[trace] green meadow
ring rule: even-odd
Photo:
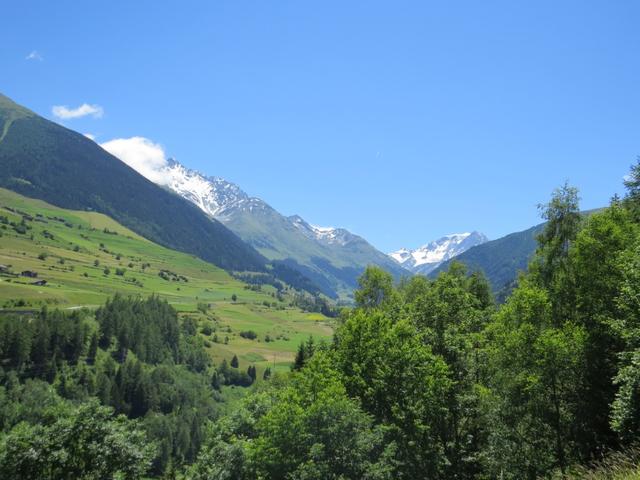
[[[207,348],[216,362],[238,356],[241,368],[254,363],[261,373],[267,365],[279,369],[288,367],[300,342],[312,335],[318,340],[331,338],[332,322],[321,314],[304,312],[290,304],[291,292],[286,291],[279,298],[272,286],[263,286],[257,291],[235,279],[225,271],[194,256],[163,247],[147,240],[102,214],[61,209],[41,201],[28,198],[4,189],[0,190],[0,309],[7,311],[40,309],[44,306],[63,309],[96,308],[116,293],[145,296],[156,294],[167,300],[183,317],[190,316],[195,320],[206,341]],[[240,332],[255,331],[255,339],[243,338]],[[22,276],[25,271],[35,272],[37,277]],[[36,285],[44,279],[46,285]]]

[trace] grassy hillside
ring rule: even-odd
[[[281,367],[290,362],[299,343],[310,335],[320,338],[330,337],[332,330],[328,319],[318,314],[309,314],[290,306],[287,292],[280,300],[271,286],[262,286],[260,291],[254,291],[219,268],[194,256],[165,248],[140,236],[106,216],[95,212],[70,211],[0,188],[0,264],[8,270],[0,274],[0,310],[34,310],[46,305],[66,309],[97,306],[117,292],[133,295],[157,294],[166,299],[185,316],[194,317],[201,331],[208,332],[209,352],[218,360],[238,355],[242,364],[256,363],[260,368],[274,362]],[[240,332],[254,330],[258,336],[253,340],[242,338]],[[22,271],[37,272],[37,277],[21,276]],[[33,285],[40,280],[46,281],[46,285]],[[266,335],[274,341],[265,342]]]
[[[209,218],[195,206],[149,181],[86,137],[36,115],[0,94],[0,186],[66,208],[101,212],[156,243],[181,251],[191,253],[228,270],[264,270],[266,259],[220,223]]]

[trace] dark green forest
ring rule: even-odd
[[[396,284],[390,274],[371,266],[360,278],[354,307],[342,309],[332,343],[307,342],[301,346],[290,374],[271,374],[256,382],[256,370],[238,371],[236,359],[213,366],[192,321],[179,319],[172,307],[157,297],[142,299],[116,297],[95,312],[42,311],[26,316],[4,316],[0,323],[0,478],[138,478],[145,477],[197,479],[493,479],[577,478],[593,463],[633,447],[640,431],[640,161],[625,179],[626,197],[613,197],[609,206],[588,216],[581,215],[577,188],[564,184],[540,210],[546,226],[538,233],[536,254],[504,303],[497,303],[486,277],[455,262],[433,280],[418,275]],[[221,392],[227,385],[252,386],[234,408],[223,408]]]

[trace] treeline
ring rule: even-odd
[[[609,207],[586,217],[580,215],[577,190],[567,185],[558,189],[542,212],[547,224],[539,236],[536,256],[504,305],[495,305],[486,279],[456,263],[433,281],[417,276],[395,287],[389,274],[372,267],[361,277],[354,310],[343,312],[332,346],[301,346],[299,363],[290,381],[278,381],[247,399],[237,412],[212,424],[200,456],[184,477],[192,479],[347,479],[482,478],[529,479],[585,475],[583,466],[635,443],[640,431],[640,164],[626,177],[627,197],[613,198]]]
[[[218,394],[211,381],[216,372],[191,321],[180,322],[174,309],[156,296],[143,299],[115,296],[93,315],[80,310],[69,313],[44,309],[38,314],[30,316],[8,316],[0,318],[0,454],[0,478],[111,478],[117,473],[125,478],[139,478],[143,474],[169,474],[180,465],[194,461],[203,439],[206,422],[216,417]],[[57,431],[74,426],[95,433],[91,438],[81,437],[94,447],[78,445],[78,439],[64,437],[56,444]],[[87,457],[81,463],[86,471],[76,476],[68,468],[77,461],[69,457],[67,465],[49,451],[59,451],[58,457],[78,455]],[[108,466],[95,466],[104,470],[94,471],[90,466],[92,450],[113,449],[112,453],[104,452]],[[86,420],[77,417],[91,411],[93,416]],[[99,432],[113,429],[113,435],[104,437]],[[43,457],[33,457],[33,451]]]

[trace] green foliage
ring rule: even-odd
[[[94,319],[79,311],[66,313],[44,309],[34,318],[13,315],[0,317],[0,362],[9,373],[0,376],[0,426],[14,442],[11,430],[22,421],[29,423],[15,434],[41,434],[40,428],[51,424],[59,415],[51,410],[65,405],[63,398],[83,405],[96,399],[130,418],[142,419],[136,428],[144,432],[144,443],[158,443],[158,453],[146,463],[154,474],[162,474],[170,465],[194,461],[203,438],[203,424],[216,415],[215,396],[207,371],[211,363],[198,336],[180,332],[176,312],[165,302],[153,297],[143,300],[116,296],[95,313],[99,331],[95,331]],[[20,436],[14,439],[21,448],[40,448],[25,444]],[[108,478],[98,475],[78,478]],[[120,468],[115,460],[109,468]],[[127,474],[130,478],[138,478],[139,474]],[[139,443],[136,434],[130,438]],[[24,454],[12,451],[12,456]],[[47,383],[30,378],[41,378]],[[47,444],[43,448],[55,449]],[[73,475],[60,478],[77,478]],[[46,466],[52,470],[58,466]]]
[[[624,200],[626,206],[633,216],[635,221],[640,223],[640,158],[639,156],[635,164],[631,166],[629,174],[625,177],[624,184],[627,190],[627,194]]]
[[[543,284],[548,287],[552,286],[554,281],[558,281],[557,277],[565,273],[570,244],[576,237],[580,224],[581,219],[579,205],[578,190],[566,183],[553,192],[552,199],[548,204],[539,206],[543,217],[547,221],[542,232],[538,237],[538,248],[536,254],[536,260],[537,272]]]
[[[621,316],[615,325],[616,330],[624,340],[625,350],[620,356],[621,364],[614,382],[618,388],[612,410],[612,427],[627,442],[634,442],[640,433],[640,304],[638,300],[640,296],[640,244],[637,240],[620,258],[620,263],[623,277],[617,301]]]
[[[292,371],[301,370],[314,354],[316,349],[316,345],[314,340],[311,335],[306,342],[300,342],[294,361],[291,367]]]
[[[491,368],[491,384],[496,397],[494,407],[495,429],[491,436],[490,468],[496,475],[506,467],[510,478],[532,478],[545,474],[555,467],[565,470],[569,462],[579,459],[574,426],[580,421],[578,399],[576,394],[580,381],[583,353],[585,346],[585,330],[569,323],[559,326],[554,326],[550,303],[546,290],[524,283],[516,290],[498,314],[489,331]]]
[[[257,337],[258,336],[256,332],[252,330],[247,330],[245,331],[241,331],[239,334],[241,337],[247,339],[251,340],[255,340]]]
[[[384,446],[382,429],[374,427],[372,419],[359,408],[357,402],[348,398],[339,378],[338,372],[334,370],[329,359],[323,355],[317,355],[310,363],[290,384],[280,389],[272,389],[249,398],[238,410],[212,427],[207,444],[186,476],[193,479],[248,479],[259,478],[328,479],[392,479],[390,459],[394,446]]]
[[[166,301],[160,300],[159,297],[152,296],[145,300],[126,298],[117,294],[113,299],[108,301],[104,307],[99,308],[96,312],[96,319],[99,325],[100,337],[100,345],[104,348],[109,348],[114,341],[122,362],[128,350],[133,351],[140,360],[149,363],[159,363],[166,360],[178,361],[180,341],[180,331],[177,314]]]
[[[154,445],[148,443],[142,430],[134,423],[121,416],[114,417],[110,408],[99,406],[97,402],[93,401],[75,408],[71,408],[58,411],[54,422],[32,425],[24,422],[18,424],[0,438],[0,475],[4,478],[15,478],[39,480],[45,478],[104,479],[112,478],[137,479],[144,475],[149,469],[154,452]]]
[[[393,293],[393,277],[382,269],[370,265],[358,279],[359,288],[354,295],[357,307],[372,309],[380,306],[385,302],[391,301]]]
[[[574,477],[579,468],[604,450],[632,443],[640,432],[640,255],[640,232],[628,198],[584,219],[579,212],[576,190],[566,185],[556,191],[543,213],[547,221],[539,236],[539,245],[529,274],[523,275],[506,303],[496,308],[486,277],[453,262],[432,281],[419,276],[402,282],[397,289],[387,274],[371,267],[361,278],[361,290],[356,293],[357,308],[343,313],[332,345],[309,356],[305,343],[300,343],[293,366],[293,379],[283,385],[281,378],[272,379],[273,389],[252,396],[242,408],[213,425],[205,450],[190,472],[196,478],[337,478],[525,478]],[[340,425],[340,435],[351,428],[337,420],[306,423],[318,398],[327,409],[341,398],[361,409],[342,414],[363,427],[361,433],[375,448],[360,456],[353,450],[358,470],[341,470],[340,455],[321,429],[328,424]],[[355,421],[364,413],[369,422]]]
[[[445,462],[436,428],[446,411],[446,398],[452,385],[447,366],[443,360],[431,352],[431,348],[425,345],[414,325],[408,320],[393,321],[387,314],[377,311],[369,313],[358,311],[349,318],[336,334],[336,360],[338,368],[344,376],[345,388],[348,394],[359,399],[363,408],[375,418],[377,422],[387,425],[386,441],[397,446],[397,460],[399,464],[396,478],[414,478],[421,475],[436,477],[442,473]]]

